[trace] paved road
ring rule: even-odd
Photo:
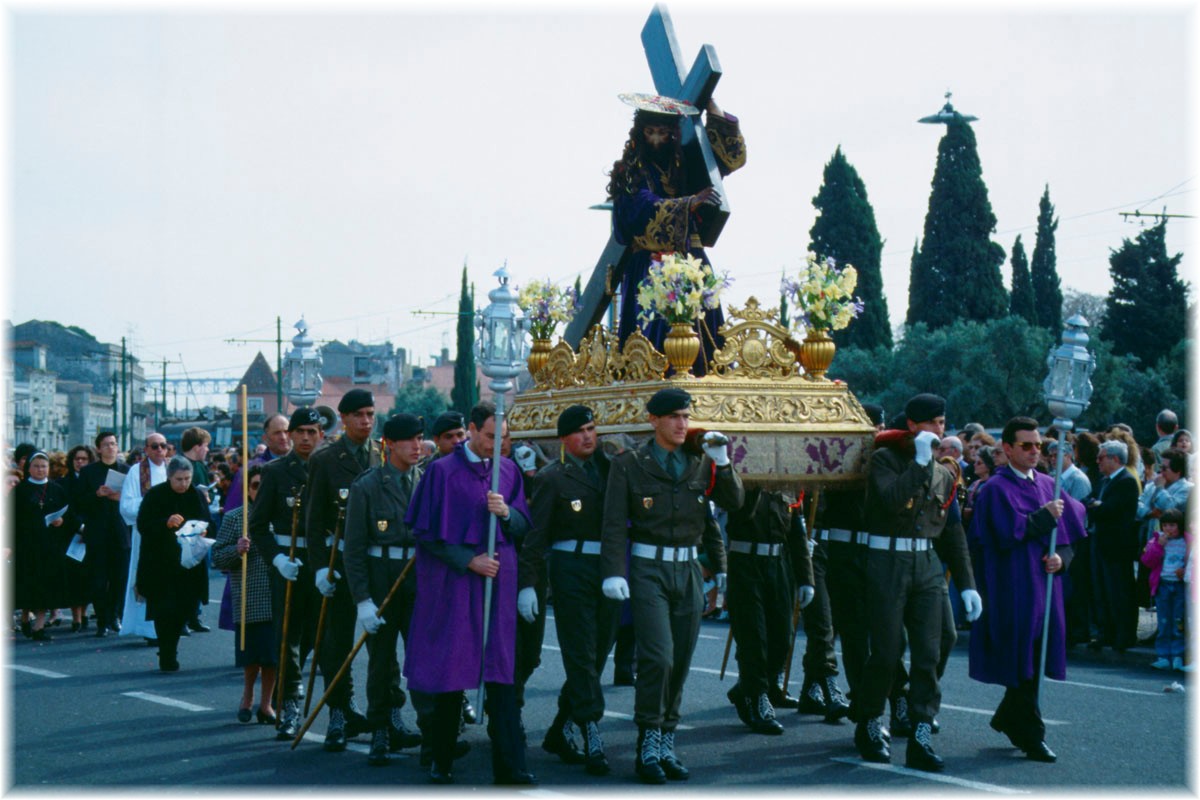
[[[724,683],[717,680],[728,625],[705,621],[684,698],[684,721],[676,746],[694,775],[687,786],[774,790],[796,788],[820,792],[846,786],[856,791],[929,791],[1019,793],[1049,789],[1186,789],[1188,752],[1187,695],[1162,691],[1170,682],[1186,680],[1149,669],[1149,651],[1114,654],[1072,653],[1067,683],[1049,683],[1043,705],[1048,724],[1047,740],[1061,757],[1055,766],[1028,762],[986,723],[1003,692],[968,679],[964,641],[952,656],[943,685],[942,732],[934,741],[949,766],[937,776],[904,770],[902,742],[890,767],[866,766],[854,753],[851,724],[827,725],[814,717],[783,712],[784,736],[766,737],[746,733],[724,696],[737,667],[732,661]],[[320,747],[326,716],[319,717],[305,742],[293,752],[265,726],[239,724],[234,717],[241,690],[240,670],[233,667],[233,635],[225,631],[194,635],[180,643],[181,672],[159,674],[155,650],[137,639],[70,634],[59,628],[53,642],[13,641],[7,657],[12,704],[10,783],[21,788],[187,787],[191,789],[380,786],[428,790],[414,754],[397,757],[387,768],[366,765],[367,737],[359,737],[344,754],[326,754]],[[598,780],[543,753],[538,745],[554,713],[554,701],[563,676],[554,630],[548,625],[542,666],[529,682],[525,715],[531,767],[543,783],[533,794],[571,793],[588,787],[615,790],[633,786],[633,688],[606,688],[609,719],[602,725],[614,774]],[[455,766],[459,787],[490,784],[490,764],[485,729],[476,725],[466,732],[474,751]],[[365,707],[365,651],[355,663],[356,696]],[[219,597],[224,578],[215,576],[210,596]],[[217,616],[215,603],[204,612],[210,622]],[[611,685],[611,662],[604,683]]]

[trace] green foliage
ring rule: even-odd
[[[1037,312],[1035,308],[1034,290],[1030,274],[1029,267],[1020,235],[1019,234],[1014,242],[1011,256],[1012,272],[1012,289],[1010,299],[1010,314],[1024,319],[1032,325],[1038,325]]]
[[[786,329],[789,327],[789,313],[787,301],[787,291],[781,288],[780,296],[779,317],[781,326]],[[787,277],[785,271],[781,278]],[[782,279],[781,286],[782,287]]]
[[[1184,417],[1188,406],[1187,387],[1187,368],[1190,340],[1178,339],[1167,354],[1149,369],[1141,369],[1135,356],[1115,354],[1112,341],[1092,339],[1088,344],[1096,359],[1096,369],[1092,377],[1093,394],[1088,408],[1078,422],[1078,426],[1094,430],[1103,430],[1116,421],[1131,425],[1138,441],[1146,444],[1153,443],[1157,438],[1154,426],[1155,415],[1163,408],[1172,408],[1181,414],[1181,422],[1185,427]]]
[[[434,387],[418,381],[409,381],[402,385],[395,396],[393,406],[386,416],[388,418],[398,413],[404,412],[425,418],[425,435],[429,435],[434,421],[439,415],[449,409],[450,405],[448,399]]]
[[[1087,320],[1090,326],[1090,334],[1094,339],[1098,331],[1103,327],[1107,308],[1106,296],[1092,294],[1067,287],[1064,293],[1064,297],[1061,312],[1061,317],[1064,321],[1078,314]]]
[[[947,131],[940,142],[920,251],[914,259],[910,276],[908,324],[924,323],[931,328],[940,328],[962,320],[987,321],[1007,315],[1009,305],[1000,270],[1005,257],[1003,248],[989,239],[997,224],[984,183],[974,135],[968,123],[956,117],[947,124]]]
[[[1060,341],[1063,328],[1063,294],[1056,266],[1055,234],[1058,222],[1054,217],[1054,207],[1050,202],[1047,185],[1040,200],[1036,235],[1030,270],[1038,324],[1052,333],[1056,343]],[[1093,325],[1097,322],[1089,319]]]
[[[454,381],[451,397],[451,408],[467,415],[479,400],[479,388],[476,375],[474,337],[474,304],[473,291],[468,288],[466,264],[464,262],[457,325],[457,338]]]
[[[813,203],[819,214],[811,229],[809,250],[817,256],[834,259],[839,265],[854,265],[859,275],[855,295],[864,302],[864,310],[848,328],[831,334],[839,347],[852,346],[869,349],[878,346],[892,347],[892,336],[880,265],[883,242],[878,231],[872,206],[869,202],[864,184],[854,167],[847,161],[839,146],[824,169],[823,182]]]
[[[1168,258],[1165,243],[1166,220],[1158,225],[1144,230],[1132,241],[1124,238],[1121,248],[1110,255],[1110,273],[1114,285],[1107,298],[1104,326],[1100,330],[1100,338],[1112,342],[1114,354],[1134,356],[1143,367],[1155,366],[1187,331],[1187,285],[1178,277],[1178,266],[1182,258],[1182,252]]]

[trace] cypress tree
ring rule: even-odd
[[[984,182],[974,134],[968,123],[957,115],[947,123],[947,130],[940,142],[919,257],[914,265],[910,295],[909,323],[924,322],[935,329],[960,319],[982,321],[1006,316],[1009,305],[1000,270],[1005,257],[1003,248],[989,239],[996,223]],[[912,306],[913,294],[919,295],[916,312]]]
[[[474,312],[473,289],[469,291],[467,280],[467,268],[464,262],[457,325],[457,335],[454,380],[451,396],[451,407],[465,415],[479,402],[479,388],[476,375],[474,337]]]
[[[930,308],[938,303],[942,293],[939,282],[940,276],[929,271],[927,263],[922,261],[918,242],[914,241],[910,264],[909,296],[906,319],[906,324],[911,326],[926,319],[930,312]]]
[[[1039,211],[1036,236],[1030,269],[1038,325],[1048,330],[1056,342],[1061,341],[1063,296],[1056,265],[1055,234],[1059,222],[1054,217],[1054,207],[1050,202],[1047,184],[1039,203]]]
[[[781,276],[781,289],[780,296],[779,317],[780,325],[786,329],[789,327],[789,314],[787,298],[787,293],[782,287],[782,279],[786,277],[786,269]]]
[[[1121,248],[1110,255],[1110,273],[1114,285],[1107,298],[1105,318],[1100,337],[1113,343],[1112,352],[1117,355],[1132,355],[1138,358],[1143,369],[1154,367],[1187,332],[1187,286],[1178,277],[1178,266],[1182,258],[1182,252],[1168,258],[1165,245],[1166,221],[1142,231],[1133,242],[1124,238]]]
[[[883,245],[864,184],[854,167],[846,159],[839,146],[824,169],[823,182],[813,203],[819,214],[811,229],[809,250],[818,256],[835,259],[837,263],[854,265],[858,274],[856,296],[864,302],[864,312],[846,329],[832,334],[839,347],[854,346],[870,349],[880,346],[892,347],[892,336],[881,272],[881,254]]]
[[[1012,287],[1010,301],[1010,315],[1021,317],[1032,325],[1038,326],[1033,283],[1031,279],[1028,262],[1020,236],[1018,235],[1013,245],[1011,258],[1012,270]]]

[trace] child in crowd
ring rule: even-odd
[[[1151,666],[1157,669],[1172,669],[1191,672],[1191,665],[1184,667],[1185,639],[1182,632],[1188,588],[1185,573],[1191,549],[1191,534],[1185,529],[1183,512],[1177,508],[1165,511],[1159,520],[1161,530],[1158,535],[1149,540],[1141,559],[1151,570],[1149,577],[1151,593],[1155,597],[1158,621],[1156,648],[1158,658]]]

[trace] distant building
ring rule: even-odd
[[[233,391],[229,392],[229,403],[228,407],[232,426],[232,440],[234,444],[240,444],[242,427],[241,398],[241,387],[245,384],[247,395],[247,419],[246,424],[249,442],[251,447],[255,446],[261,438],[263,422],[269,417],[277,413],[288,413],[286,409],[288,402],[284,397],[284,409],[280,409],[278,402],[277,386],[275,374],[260,350]]]
[[[345,343],[335,340],[321,346],[322,369],[321,374],[325,380],[340,379],[354,385],[367,385],[386,386],[386,393],[393,397],[404,382],[407,368],[406,350],[402,348],[395,348],[390,342],[374,345],[363,344],[354,340]]]

